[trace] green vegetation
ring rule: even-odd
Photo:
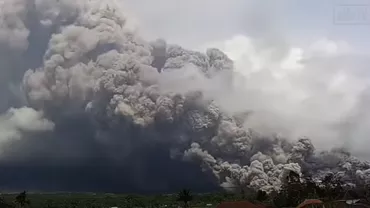
[[[189,202],[193,200],[193,197],[189,189],[184,189],[180,191],[177,196],[177,201],[179,201],[183,202],[183,207],[186,208],[189,206]]]
[[[24,192],[17,194],[3,194],[0,198],[0,208],[106,208],[115,207],[124,208],[143,207],[154,208],[191,207],[216,207],[220,202],[227,201],[235,201],[248,200],[254,203],[260,203],[274,207],[295,207],[300,203],[306,199],[319,199],[325,202],[330,202],[343,199],[362,199],[365,203],[370,204],[370,185],[362,184],[357,184],[357,188],[350,188],[345,186],[340,179],[334,178],[333,175],[328,175],[319,185],[313,182],[312,178],[305,178],[302,180],[296,173],[292,172],[286,177],[286,182],[282,187],[280,191],[268,194],[262,190],[257,191],[241,188],[236,189],[234,194],[225,192],[201,194],[192,194],[189,189],[183,189],[177,194],[149,195],[150,196],[119,194],[90,194],[74,193],[52,194],[31,194]]]
[[[102,208],[117,207],[121,208],[130,207],[143,207],[154,208],[165,207],[170,208],[179,206],[183,207],[186,200],[186,206],[193,207],[206,207],[207,204],[212,204],[211,208],[216,206],[220,202],[226,200],[241,200],[232,194],[222,193],[215,193],[191,195],[190,192],[183,192],[183,189],[178,195],[174,194],[162,195],[151,195],[147,196],[137,195],[115,194],[84,194],[80,193],[76,194],[68,194],[64,193],[60,194],[26,194],[30,202],[29,204],[24,204],[24,207],[37,208]],[[5,202],[15,208],[22,207],[15,203],[16,194],[3,194],[3,198]],[[2,208],[1,204],[0,208]]]

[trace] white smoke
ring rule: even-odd
[[[43,113],[27,107],[17,109],[11,108],[4,114],[0,116],[0,155],[6,146],[5,144],[13,141],[22,139],[23,135],[29,133],[43,131],[51,131],[54,127],[54,123],[50,121],[43,117]]]
[[[364,157],[368,157],[359,143],[368,141],[365,137],[367,130],[355,122],[360,121],[355,117],[365,101],[370,81],[367,75],[368,58],[369,54],[360,53],[352,48],[348,43],[326,39],[322,39],[305,46],[291,46],[286,55],[276,59],[274,54],[280,50],[280,46],[272,45],[266,48],[259,48],[259,40],[239,35],[227,41],[210,43],[209,46],[221,48],[229,57],[235,61],[235,70],[243,76],[238,76],[236,94],[242,94],[250,99],[241,99],[234,95],[228,95],[228,99],[221,100],[221,105],[232,106],[233,109],[252,109],[253,113],[250,117],[247,126],[262,132],[279,133],[287,138],[296,138],[303,135],[310,137],[319,148],[326,149],[335,146],[344,146]],[[366,120],[360,123],[365,124]],[[363,115],[363,119],[368,116]]]
[[[15,13],[16,27],[10,27],[13,20],[4,16],[1,20],[9,26],[0,29],[6,34],[6,41],[13,41],[8,34],[16,33],[20,27],[23,32],[21,37],[26,47],[26,38],[32,29],[27,29],[22,13],[36,13],[38,24],[45,28],[52,28],[48,46],[43,56],[41,65],[24,73],[22,85],[30,107],[19,111],[10,110],[11,116],[4,119],[3,129],[13,129],[5,138],[21,138],[23,131],[38,130],[51,130],[55,124],[43,118],[39,112],[45,112],[45,116],[52,119],[76,113],[87,115],[95,125],[95,139],[103,145],[114,146],[115,138],[109,132],[121,131],[119,153],[134,152],[136,147],[159,142],[171,150],[173,159],[184,159],[199,163],[204,171],[210,172],[218,179],[221,186],[227,188],[246,186],[267,191],[278,190],[290,170],[300,174],[309,173],[320,179],[327,171],[341,174],[345,180],[351,181],[356,174],[361,181],[367,179],[370,165],[355,158],[345,151],[317,152],[310,140],[303,135],[324,140],[342,136],[342,132],[330,131],[331,125],[345,127],[350,131],[355,127],[337,121],[351,113],[355,109],[360,109],[351,119],[352,124],[362,119],[364,104],[357,106],[345,89],[338,87],[343,80],[338,73],[349,73],[348,68],[353,59],[344,59],[333,52],[331,44],[322,52],[320,44],[302,55],[300,49],[292,49],[287,59],[281,59],[280,51],[267,49],[250,54],[243,51],[236,54],[227,45],[220,47],[235,60],[235,64],[221,49],[209,48],[205,53],[188,50],[161,40],[150,42],[140,37],[119,1],[105,0],[76,1],[64,0],[47,1],[3,0]],[[133,128],[142,130],[144,137],[129,134]],[[257,51],[248,39],[244,49]],[[7,43],[8,48],[23,48],[13,43]],[[313,79],[318,88],[312,88],[309,79]],[[281,137],[300,139],[296,142],[288,141]],[[357,83],[364,80],[355,78],[349,83]],[[321,99],[327,101],[324,107],[319,103]],[[28,119],[21,121],[23,113]],[[310,116],[307,111],[315,109]],[[326,82],[336,78],[332,83]],[[363,60],[357,60],[360,65]],[[342,105],[335,104],[343,101]]]

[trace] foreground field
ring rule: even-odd
[[[28,193],[27,196],[31,203],[25,207],[40,208],[94,208],[117,207],[121,208],[126,207],[175,207],[182,206],[182,203],[177,201],[177,194],[142,196],[143,195],[106,194],[92,194],[88,193],[84,194],[69,193],[51,194],[42,194]],[[191,203],[191,207],[216,207],[219,202],[226,200],[238,200],[238,197],[230,194],[222,193],[214,193],[210,194],[200,194],[194,195]],[[4,200],[8,203],[12,203],[14,200],[17,194],[3,194]]]

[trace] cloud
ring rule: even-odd
[[[9,142],[22,139],[23,135],[31,132],[46,131],[51,131],[54,127],[54,123],[50,121],[43,117],[43,113],[27,107],[23,107],[18,109],[11,108],[4,114],[0,116],[0,144],[3,145]]]

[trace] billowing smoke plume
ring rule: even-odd
[[[253,109],[232,108],[223,101],[231,95],[239,98],[245,96],[235,88],[234,62],[219,49],[211,48],[204,53],[188,50],[160,39],[153,41],[143,40],[137,33],[135,28],[118,1],[106,0],[73,1],[67,0],[1,0],[0,35],[1,53],[14,55],[15,59],[1,59],[2,85],[21,83],[19,93],[1,92],[4,97],[14,97],[16,104],[6,104],[13,106],[25,103],[29,106],[18,109],[12,108],[0,118],[1,142],[1,154],[0,161],[4,169],[29,173],[30,178],[20,175],[23,185],[34,189],[93,190],[113,190],[106,185],[111,178],[114,184],[128,187],[132,190],[165,191],[178,186],[172,185],[174,174],[186,181],[198,181],[199,177],[206,177],[227,189],[243,186],[269,191],[278,190],[290,170],[300,174],[312,174],[319,180],[327,173],[332,172],[339,175],[349,183],[370,178],[370,164],[358,160],[342,149],[317,153],[310,139],[303,137],[293,143],[277,135],[268,135],[248,127],[249,118],[254,115]],[[84,182],[90,175],[98,186],[91,185],[78,189],[72,185]],[[2,185],[9,189],[21,187],[10,182]],[[190,171],[196,165],[205,173],[201,176],[195,171]],[[54,181],[48,186],[42,185],[48,179]],[[12,76],[14,71],[24,76]],[[191,178],[182,175],[187,173]]]
[[[2,146],[8,142],[21,139],[23,134],[26,134],[30,132],[44,131],[48,131],[54,129],[54,124],[48,120],[44,118],[42,113],[35,110],[31,108],[24,107],[18,109],[10,108],[7,113],[6,113],[0,117],[0,142]]]

